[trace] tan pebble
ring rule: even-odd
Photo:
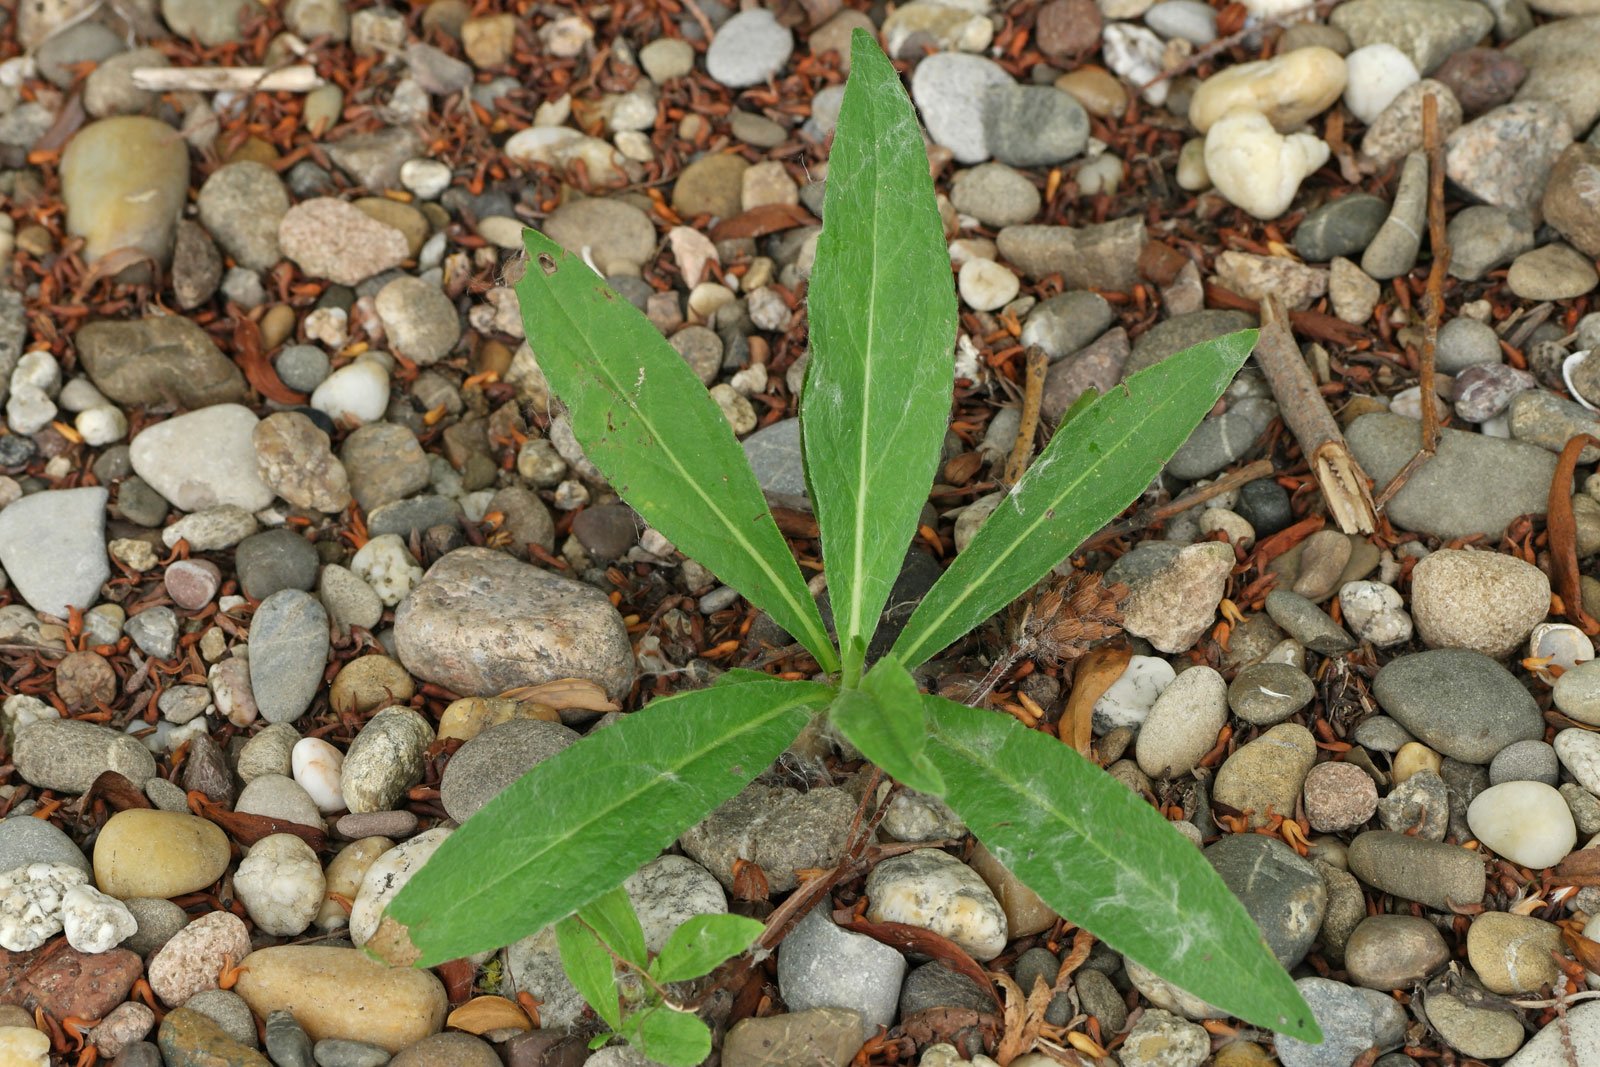
[[[349,912],[336,896],[353,903],[368,871],[376,860],[395,845],[394,841],[385,837],[369,837],[352,842],[339,852],[326,868],[326,899],[314,921],[319,930],[330,931],[348,926]]]
[[[153,993],[169,1006],[180,1006],[200,991],[220,988],[219,977],[224,967],[239,963],[251,950],[250,934],[243,921],[231,913],[218,911],[201,916],[179,931],[152,956],[147,966],[147,976]]]
[[[425,217],[415,207],[383,197],[363,197],[352,202],[353,206],[375,220],[399,231],[404,235],[411,257],[416,256],[429,235],[430,228]]]
[[[261,1018],[276,1010],[288,1010],[314,1041],[335,1038],[369,1041],[395,1053],[441,1030],[448,1007],[444,986],[430,971],[391,967],[370,958],[359,949],[321,946],[289,945],[265,948],[248,956],[235,989]]]
[[[1428,770],[1437,774],[1442,766],[1442,756],[1422,743],[1413,741],[1405,744],[1397,752],[1392,762],[1390,774],[1392,785],[1397,786],[1419,771]]]
[[[457,738],[468,741],[487,728],[516,719],[531,719],[552,722],[560,722],[559,712],[548,705],[532,700],[521,701],[492,697],[466,697],[452,702],[441,715],[436,739]]]
[[[93,861],[96,883],[101,891],[120,899],[137,897],[170,898],[207,888],[225,872],[230,856],[229,841],[217,825],[192,815],[148,809],[130,809],[114,814],[101,830],[95,844]]]
[[[372,654],[351,661],[340,670],[331,687],[329,697],[330,706],[339,714],[362,714],[395,704],[404,704],[410,700],[416,690],[411,676],[398,662],[384,655]]]

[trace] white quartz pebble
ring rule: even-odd
[[[1600,734],[1576,728],[1569,728],[1559,732],[1553,741],[1553,745],[1561,762],[1581,787],[1600,797]]]
[[[1509,781],[1485,789],[1469,804],[1466,817],[1470,830],[1483,845],[1516,864],[1536,870],[1556,865],[1571,851],[1576,841],[1575,823],[1566,801],[1556,789],[1542,782],[1530,781]]]
[[[1422,79],[1410,58],[1390,43],[1376,43],[1352,51],[1345,59],[1348,72],[1348,83],[1344,92],[1344,102],[1353,114],[1364,123],[1370,125],[1404,89]]]
[[[1176,676],[1171,664],[1161,658],[1134,655],[1123,672],[1106,690],[1093,707],[1093,729],[1096,734],[1102,735],[1118,727],[1137,727],[1142,724],[1159,697]]]
[[[345,801],[340,782],[344,753],[321,738],[305,737],[296,742],[291,751],[292,778],[311,796],[320,811],[326,814],[345,810]]]
[[[68,889],[62,899],[62,925],[68,943],[76,951],[93,954],[106,952],[138,931],[137,920],[123,902],[107,895],[86,883]]]
[[[1207,173],[1218,191],[1233,204],[1261,219],[1273,219],[1287,211],[1302,181],[1326,162],[1331,154],[1328,145],[1314,135],[1303,133],[1281,135],[1261,113],[1237,108],[1219,119],[1207,132],[1204,157]]]
[[[305,931],[317,914],[325,898],[326,883],[323,871],[315,851],[297,835],[284,833],[270,835],[258,841],[240,863],[234,878],[234,889],[259,931],[276,936],[295,936]]]
[[[1011,270],[989,259],[975,258],[963,263],[958,273],[958,285],[961,298],[967,306],[980,311],[993,311],[1002,307],[1016,297],[1020,287],[1019,279]]]
[[[381,362],[368,358],[361,358],[335,371],[316,387],[310,398],[310,406],[338,422],[346,417],[358,424],[377,421],[383,417],[388,407],[390,384],[389,372]]]

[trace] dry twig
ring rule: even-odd
[[[1025,388],[1021,418],[1015,445],[1006,465],[1003,478],[1006,484],[1015,486],[1025,472],[1032,453],[1033,440],[1039,426],[1041,405],[1048,365],[1048,356],[1039,346],[1030,346],[1027,351]]]
[[[280,68],[252,67],[214,68],[137,68],[131,73],[136,88],[154,92],[191,91],[206,92],[230,91],[239,92],[308,92],[326,84],[311,65],[296,65]]]

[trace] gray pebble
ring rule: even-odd
[[[440,801],[452,819],[463,822],[534,767],[570,746],[580,738],[576,732],[558,723],[527,719],[515,719],[489,728],[466,742],[451,758],[441,779]]]
[[[1286,632],[1310,650],[1326,655],[1333,655],[1352,650],[1356,645],[1355,640],[1329,616],[1308,599],[1286,590],[1274,590],[1268,593],[1265,604],[1268,615]]]
[[[1537,781],[1554,787],[1559,780],[1560,766],[1554,747],[1542,740],[1531,739],[1511,743],[1494,756],[1489,768],[1489,783],[1495,785],[1512,781]]]

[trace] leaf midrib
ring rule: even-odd
[[[570,828],[507,866],[499,866],[497,874],[481,883],[485,892],[518,876],[526,869],[556,849],[579,837],[595,824],[601,823],[625,806],[663,783],[665,775],[658,773],[655,777],[634,790],[619,795],[613,802],[594,809],[591,815],[568,824]],[[809,704],[818,704],[826,694],[808,693],[800,694],[744,721],[734,729],[717,734],[714,740],[697,748],[664,768],[674,774],[752,731]],[[426,922],[411,926],[413,943],[429,941]],[[577,748],[573,746],[551,758],[551,764]]]
[[[784,580],[777,574],[767,558],[747,537],[742,528],[731,520],[686,468],[673,450],[662,445],[663,437],[641,406],[630,400],[624,387],[594,347],[560,300],[552,299],[546,302],[552,304],[572,329],[572,333],[591,354],[590,363],[599,369],[615,396],[648,431],[681,479],[719,520],[735,542],[739,545],[773,584],[776,592],[806,629],[813,643],[806,647],[820,658],[831,655],[832,649],[825,630],[819,630],[819,622],[809,616]],[[831,669],[829,663],[820,663],[826,669]]]
[[[1128,440],[1154,418],[1154,411],[1148,411],[1130,423],[1128,429],[1109,447],[1105,449],[1097,462],[1091,464],[1063,485],[1061,491],[1049,498],[1049,503],[1038,508],[1036,517],[1026,524],[1021,534],[994,556],[990,564],[965,583],[963,591],[925,625],[915,642],[899,653],[901,660],[908,664],[920,663],[921,649],[946,623],[1015,553],[1021,551],[1027,539],[1048,520],[1052,511],[1099,467],[1109,461],[1113,452],[1126,446]],[[995,511],[1008,505],[1029,486],[1023,481],[999,503]]]
[[[1099,854],[1119,869],[1130,872],[1144,886],[1148,894],[1159,897],[1155,882],[1145,877],[1141,867],[1123,862],[1117,854],[1101,841],[1101,835],[1087,833],[1082,823],[1073,819],[1064,811],[1048,801],[1025,789],[1020,779],[1006,771],[997,760],[982,758],[982,753],[973,747],[961,744],[948,736],[936,723],[932,735],[934,741],[948,750],[984,768],[985,773],[1008,786],[1013,793],[1023,798],[1025,803],[1038,805],[1072,828],[1082,843]],[[1222,939],[1216,939],[1227,962],[1237,970],[1242,968],[1244,962],[1235,957],[1232,944]]]

